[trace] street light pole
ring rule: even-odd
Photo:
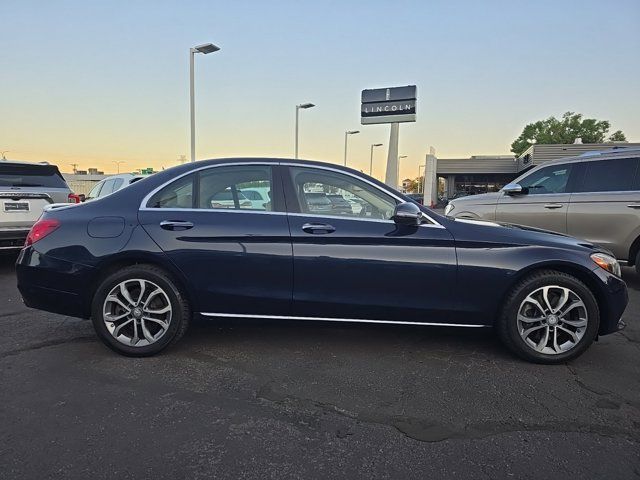
[[[384,144],[378,143],[376,144],[371,144],[370,159],[370,168],[369,175],[372,176],[372,169],[373,157],[373,153],[374,147],[382,146]]]
[[[350,131],[345,131],[344,148],[344,166],[347,166],[347,143],[348,135],[351,135],[361,133],[357,130],[354,130]]]
[[[124,161],[114,161],[115,164],[116,162],[117,168],[117,174],[119,174],[120,166],[121,163],[127,163]]]
[[[209,43],[190,48],[190,136],[191,146],[190,144],[191,158],[191,162],[195,162],[195,100],[194,83],[195,85],[194,76],[194,62],[195,54],[197,53],[210,54],[221,49],[215,45]]]
[[[422,168],[426,168],[426,164],[424,165],[419,165],[419,172],[418,177],[419,185],[419,189],[418,193],[422,193],[422,186],[424,182],[424,179],[421,183],[420,180],[420,172]]]
[[[312,103],[304,103],[296,105],[295,124],[295,141],[294,158],[298,159],[299,134],[299,109],[307,109],[316,106]]]
[[[399,157],[398,155],[397,170],[397,175],[398,187],[401,183],[401,181],[399,173],[400,167],[400,160],[409,157],[406,155],[400,155]]]

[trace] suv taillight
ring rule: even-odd
[[[38,221],[34,224],[29,232],[25,241],[25,247],[29,246],[40,240],[45,237],[51,233],[60,226],[60,222],[55,219],[43,219]]]
[[[68,203],[74,203],[72,204],[81,203],[81,199],[80,196],[73,193],[69,193],[68,196]]]

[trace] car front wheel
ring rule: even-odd
[[[179,340],[185,332],[189,323],[190,309],[184,295],[171,278],[160,268],[150,265],[133,265],[110,275],[103,280],[97,289],[92,304],[92,319],[95,330],[102,341],[113,350],[126,356],[148,356],[153,355]]]
[[[498,332],[505,345],[520,357],[536,363],[555,364],[570,361],[583,353],[590,345],[597,335],[599,324],[599,309],[593,294],[586,285],[576,278],[563,272],[548,270],[534,273],[518,283],[507,297],[498,325]]]

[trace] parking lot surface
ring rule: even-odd
[[[584,355],[569,365],[545,366],[526,363],[509,355],[490,331],[403,326],[231,320],[194,323],[180,344],[158,356],[144,359],[123,358],[107,349],[95,336],[90,322],[28,309],[22,303],[15,285],[14,256],[2,255],[0,265],[0,478],[191,478],[568,478],[639,478],[640,474],[640,279],[631,268],[623,271],[630,290],[626,331],[601,338]]]

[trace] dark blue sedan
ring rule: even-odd
[[[129,356],[153,355],[181,339],[192,317],[254,318],[386,323],[467,327],[494,327],[506,346],[526,360],[543,363],[563,363],[583,353],[598,336],[618,331],[628,298],[617,261],[606,250],[570,237],[523,227],[442,217],[372,178],[350,169],[324,163],[281,159],[225,159],[190,163],[158,173],[104,198],[89,203],[48,209],[34,226],[17,261],[18,287],[27,306],[92,320],[98,336],[113,350]],[[323,208],[318,199],[343,197],[343,209]]]

